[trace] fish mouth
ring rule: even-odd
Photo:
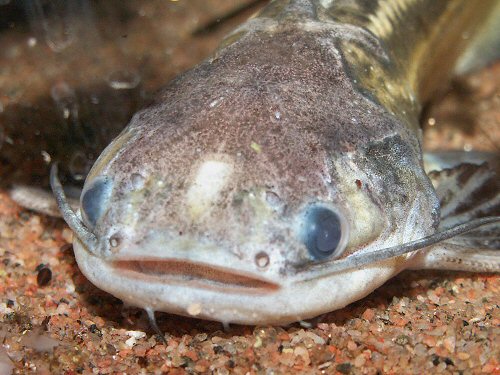
[[[207,289],[215,291],[254,294],[265,294],[277,291],[281,287],[277,284],[254,275],[240,273],[223,267],[183,260],[171,259],[154,259],[140,260],[129,259],[125,260],[116,260],[111,263],[113,271],[118,273],[122,276],[169,285],[179,285],[202,289]]]

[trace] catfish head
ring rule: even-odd
[[[174,80],[150,107],[136,114],[126,129],[105,149],[88,176],[81,197],[81,209],[77,215],[67,211],[65,217],[75,231],[74,249],[81,270],[94,284],[133,305],[153,311],[163,311],[232,323],[288,323],[337,309],[365,296],[409,264],[413,253],[377,258],[379,251],[433,235],[439,223],[439,203],[431,183],[423,170],[416,115],[396,116],[354,84],[334,38],[321,32],[306,34],[293,30],[244,36],[211,59]]]

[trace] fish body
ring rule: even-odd
[[[435,235],[441,227],[442,198],[424,170],[419,119],[423,104],[453,67],[468,41],[463,35],[474,35],[497,1],[350,1],[276,0],[229,35],[212,57],[174,80],[160,94],[153,105],[137,113],[124,131],[104,150],[86,179],[78,215],[63,209],[63,215],[75,231],[74,250],[80,269],[93,283],[130,304],[152,311],[162,311],[231,323],[282,324],[305,319],[343,307],[363,297],[405,268],[431,267],[428,254],[433,254],[437,267],[499,271],[498,258],[482,252],[474,265],[452,267],[431,248],[383,258],[381,249],[390,249]],[[449,259],[458,257],[450,247]]]

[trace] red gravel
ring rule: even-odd
[[[9,199],[5,193],[0,193],[0,335],[5,337],[0,348],[0,364],[10,364],[16,373],[146,373],[266,373],[271,369],[278,372],[362,374],[391,373],[500,373],[499,357],[500,317],[498,306],[500,294],[500,277],[496,275],[447,272],[405,272],[364,299],[341,310],[325,315],[306,328],[296,324],[286,328],[235,326],[225,333],[218,323],[189,319],[158,313],[160,328],[166,333],[167,347],[163,344],[149,327],[144,313],[137,309],[126,308],[119,300],[94,287],[79,271],[68,243],[69,231],[62,222],[24,211]],[[37,281],[40,264],[52,271],[52,279],[42,287]]]

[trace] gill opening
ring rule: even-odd
[[[395,246],[363,253],[354,254],[345,258],[336,261],[319,263],[302,270],[298,267],[297,271],[297,281],[301,282],[328,276],[334,273],[356,268],[369,264],[385,260],[423,249],[456,236],[463,234],[484,225],[500,222],[500,216],[495,216],[476,219],[466,223],[459,224],[453,227],[422,238],[421,239]]]
[[[96,251],[98,243],[97,238],[84,224],[73,210],[71,207],[65,194],[61,183],[58,177],[58,167],[57,163],[53,163],[50,172],[50,184],[60,211],[63,218],[79,240],[83,243],[89,252],[96,256],[101,256]]]

